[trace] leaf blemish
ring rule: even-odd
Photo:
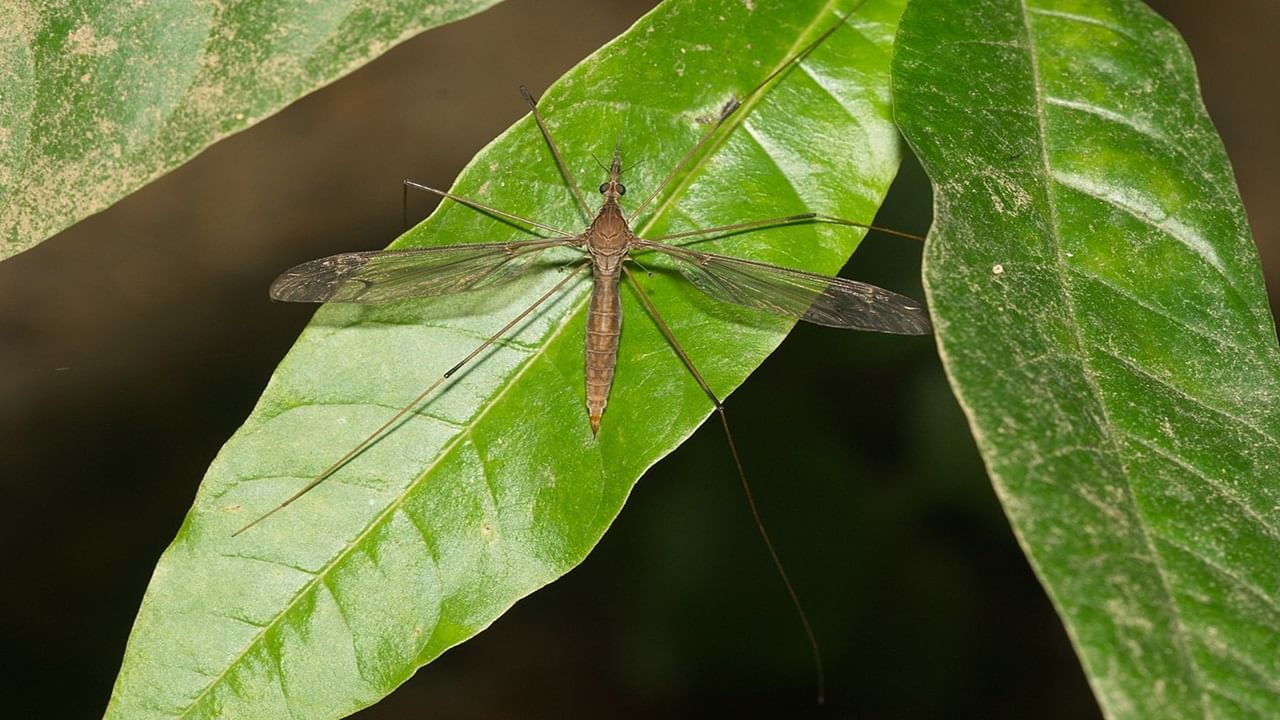
[[[67,35],[67,46],[72,53],[78,55],[90,55],[101,56],[117,50],[118,44],[112,37],[97,38],[91,25],[82,25]]]

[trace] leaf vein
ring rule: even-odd
[[[1234,285],[1226,275],[1224,266],[1215,249],[1202,237],[1197,236],[1190,227],[1175,218],[1167,216],[1164,220],[1158,219],[1153,212],[1154,208],[1143,208],[1138,206],[1132,197],[1122,197],[1099,185],[1089,178],[1059,170],[1051,170],[1051,176],[1055,182],[1116,209],[1175,240],[1203,259],[1216,270],[1226,284],[1234,289]]]
[[[367,401],[347,400],[326,401],[322,400],[307,400],[288,405],[274,412],[262,415],[263,422],[275,419],[296,411],[317,408],[374,408],[398,412],[403,406],[391,404]],[[446,418],[423,410],[414,410],[408,416],[436,422],[451,429],[460,430],[466,427],[464,423]],[[263,479],[276,476],[257,476],[246,479]]]
[[[1084,113],[1097,117],[1105,121],[1127,127],[1144,136],[1156,141],[1167,148],[1176,152],[1182,154],[1179,148],[1171,143],[1165,135],[1153,126],[1137,119],[1113,110],[1091,103],[1052,96],[1046,96],[1045,101],[1051,105]]]
[[[1200,479],[1207,485],[1217,490],[1224,499],[1236,506],[1250,519],[1258,525],[1274,540],[1280,543],[1280,528],[1270,522],[1256,511],[1227,484],[1211,478],[1198,468],[1172,452],[1151,441],[1132,432],[1126,432],[1128,437],[1154,453],[1177,465],[1190,474]]]
[[[1208,688],[1208,693],[1218,696],[1219,700],[1231,703],[1240,711],[1249,711],[1247,715],[1241,717],[1253,717],[1264,718],[1275,714],[1274,709],[1265,709],[1260,707],[1251,699],[1247,699],[1228,691],[1227,686],[1215,685]]]
[[[366,674],[363,661],[356,647],[355,633],[346,609],[340,599],[338,594],[329,577],[324,577],[321,586],[328,594],[332,600],[349,638],[352,655],[355,659],[356,669],[360,678],[366,682],[371,680]]]
[[[1208,330],[1194,325],[1166,310],[1143,299],[1133,291],[1120,285],[1113,280],[1102,275],[1068,263],[1067,270],[1083,279],[1091,281],[1144,309],[1176,324],[1194,334],[1218,344],[1242,353],[1252,352],[1229,336],[1216,334]]]
[[[1214,407],[1204,400],[1173,384],[1169,379],[1159,376],[1148,370],[1139,366],[1130,359],[1123,356],[1113,349],[1100,345],[1092,345],[1093,349],[1110,358],[1134,374],[1162,386],[1179,397],[1217,415],[1251,430],[1266,442],[1274,442],[1273,438],[1263,429],[1246,418],[1232,414],[1231,412]]]
[[[236,553],[221,553],[221,556],[226,558],[247,560],[285,568],[313,577],[317,575],[317,571],[272,558],[265,558],[251,555]]]
[[[1065,266],[1059,229],[1061,225],[1056,200],[1047,180],[1055,175],[1049,152],[1044,96],[1034,29],[1031,18],[1033,11],[1026,0],[1019,0],[1023,12],[1022,16],[1027,47],[1027,57],[1031,74],[1034,109],[1036,113],[1041,164],[1046,181],[1044,192],[1051,223],[1050,237],[1059,267]],[[1201,677],[1203,672],[1186,645],[1187,627],[1173,599],[1170,584],[1145,522],[1138,522],[1138,531],[1147,549],[1146,559],[1152,566],[1163,591],[1162,601],[1175,628],[1172,637],[1174,648],[1189,670],[1189,679],[1197,696],[1204,716],[1212,716]],[[1114,425],[1094,369],[1086,362],[1081,362],[1083,378],[1103,418],[1104,424],[1099,428],[1108,445],[1112,448],[1111,456],[1118,457],[1118,446],[1113,431]],[[1058,285],[1070,319],[1069,324],[1076,346],[1082,350],[1086,347],[1081,331],[1074,299],[1066,289],[1064,282]],[[1137,515],[1141,518],[1141,511],[1133,494],[1133,488],[1126,478],[1121,487]],[[1116,461],[1126,477],[1130,472],[1121,459]]]
[[[1108,23],[1100,19],[1090,16],[1063,11],[1028,7],[1025,0],[1023,0],[1024,9],[1030,14],[1099,27],[1106,29],[1137,44],[1138,39],[1125,28]]]
[[[415,321],[401,321],[361,319],[349,325],[338,326],[343,330],[385,327],[396,328],[404,327],[437,330],[480,341],[488,339],[489,335],[454,325],[444,325]],[[524,352],[533,352],[539,346],[535,343],[523,342],[512,338],[500,338],[491,344]]]
[[[659,217],[664,217],[670,208],[692,181],[705,167],[732,134],[733,129],[744,123],[750,112],[763,98],[767,93],[762,91],[739,107],[729,119],[719,137],[710,143],[697,162],[690,166],[684,176],[652,210],[648,219],[634,234],[643,237],[648,234]],[[815,14],[813,20],[800,32],[796,34],[796,39],[783,57],[782,63],[790,62],[791,58],[804,46],[805,39],[817,28],[821,20],[832,13],[835,1],[830,0]],[[784,66],[780,64],[775,66],[775,70]]]
[[[584,294],[564,316],[565,320],[549,335],[545,343],[527,358],[511,376],[499,392],[486,401],[482,400],[481,409],[467,424],[467,430],[457,434],[443,447],[433,461],[389,503],[387,507],[370,521],[368,525],[307,582],[272,621],[259,633],[249,640],[244,649],[193,700],[181,717],[188,717],[197,704],[226,678],[227,674],[293,609],[306,597],[313,592],[324,577],[342,562],[379,526],[390,518],[403,504],[410,494],[428,478],[433,470],[451,454],[474,426],[489,413],[528,370],[536,359],[544,355],[555,339],[561,335],[588,302],[588,296]],[[283,688],[283,676],[280,681]]]
[[[1158,535],[1159,541],[1184,554],[1198,561],[1208,569],[1234,585],[1261,600],[1264,605],[1275,612],[1280,612],[1280,604],[1260,587],[1233,571],[1225,567],[1201,551],[1194,549],[1165,534]],[[1264,621],[1271,629],[1278,629],[1273,614],[1272,620],[1268,622]],[[1280,692],[1280,686],[1275,689]]]

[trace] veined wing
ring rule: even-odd
[[[278,301],[307,302],[379,303],[404,299],[428,297],[494,286],[514,279],[545,249],[578,244],[575,238],[450,245],[409,249],[344,253],[314,260],[295,266],[278,277],[270,288],[271,297]]]
[[[651,241],[637,241],[636,246],[661,252],[676,260],[679,271],[696,287],[715,299],[827,326],[898,334],[917,335],[929,334],[932,330],[927,311],[921,302],[866,283],[800,271],[748,260],[698,251]]]

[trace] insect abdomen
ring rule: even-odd
[[[587,319],[585,368],[586,388],[586,400],[593,434],[597,433],[614,377],[618,344],[620,335],[622,318],[619,294],[619,273],[597,272],[592,293]]]

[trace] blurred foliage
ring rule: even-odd
[[[360,3],[305,0],[227,3],[204,0],[188,2],[123,3],[112,0],[80,0],[68,3],[21,1],[0,5],[0,140],[0,260],[29,248],[50,235],[107,206],[187,160],[217,140],[252,125],[292,101],[348,73],[413,35],[483,10],[499,0],[422,0],[411,3],[382,0]]]

